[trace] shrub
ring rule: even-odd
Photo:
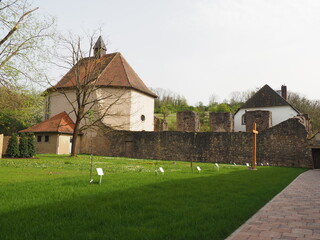
[[[35,143],[35,138],[33,133],[29,133],[28,136],[28,157],[32,157],[35,156],[36,152]]]
[[[29,156],[28,143],[28,139],[25,133],[22,133],[20,137],[19,147],[20,155],[21,158],[28,158]]]
[[[6,155],[10,157],[19,157],[20,155],[19,147],[18,143],[18,139],[17,134],[14,133],[9,140],[7,150]]]

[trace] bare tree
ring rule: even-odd
[[[26,80],[26,82],[35,81],[43,73],[39,67],[44,58],[45,58],[49,55],[46,47],[48,44],[47,40],[54,35],[53,32],[54,20],[49,18],[41,19],[34,14],[39,8],[33,8],[27,0],[2,0],[0,3],[0,85],[8,87],[12,87],[18,84],[21,84],[21,80]]]
[[[108,127],[103,122],[103,118],[108,117],[119,116],[119,113],[110,111],[114,105],[123,103],[126,99],[126,89],[122,89],[116,93],[104,91],[102,95],[99,90],[106,89],[106,84],[102,85],[99,81],[99,76],[106,67],[109,60],[106,54],[106,47],[101,37],[98,40],[94,45],[95,38],[96,39],[94,34],[89,36],[88,51],[84,51],[85,47],[82,45],[83,41],[80,37],[75,37],[70,34],[67,38],[62,38],[63,44],[69,55],[61,57],[58,65],[69,70],[67,74],[55,85],[48,89],[48,95],[54,93],[58,93],[64,96],[68,103],[70,108],[69,115],[73,115],[75,120],[75,124],[72,141],[71,156],[77,156],[76,146],[78,145],[78,137],[80,133],[90,128],[99,127]],[[117,126],[121,128],[121,123]]]

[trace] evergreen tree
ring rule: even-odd
[[[28,143],[28,139],[25,133],[22,133],[20,137],[19,147],[20,155],[21,158],[25,158],[29,157]]]
[[[19,157],[20,155],[19,149],[18,140],[17,134],[14,133],[9,140],[7,150],[6,155],[10,157]]]
[[[28,153],[29,151],[28,157],[32,157],[35,156],[36,152],[35,145],[35,138],[33,133],[29,133],[28,136]]]

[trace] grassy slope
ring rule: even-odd
[[[243,166],[222,165],[219,172],[212,164],[199,163],[202,169],[200,174],[191,171],[189,162],[168,162],[157,161],[157,167],[162,166],[166,171],[164,175],[154,175],[155,161],[147,160],[137,160],[94,157],[94,167],[102,167],[106,174],[103,178],[102,185],[95,184],[89,185],[89,156],[81,156],[76,159],[45,155],[35,160],[0,160],[0,239],[185,239],[224,239],[305,169],[293,168],[260,167],[258,171],[249,171]],[[95,175],[95,183],[99,177]]]

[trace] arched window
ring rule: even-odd
[[[242,125],[246,125],[245,113],[244,113],[241,118],[241,123]]]

